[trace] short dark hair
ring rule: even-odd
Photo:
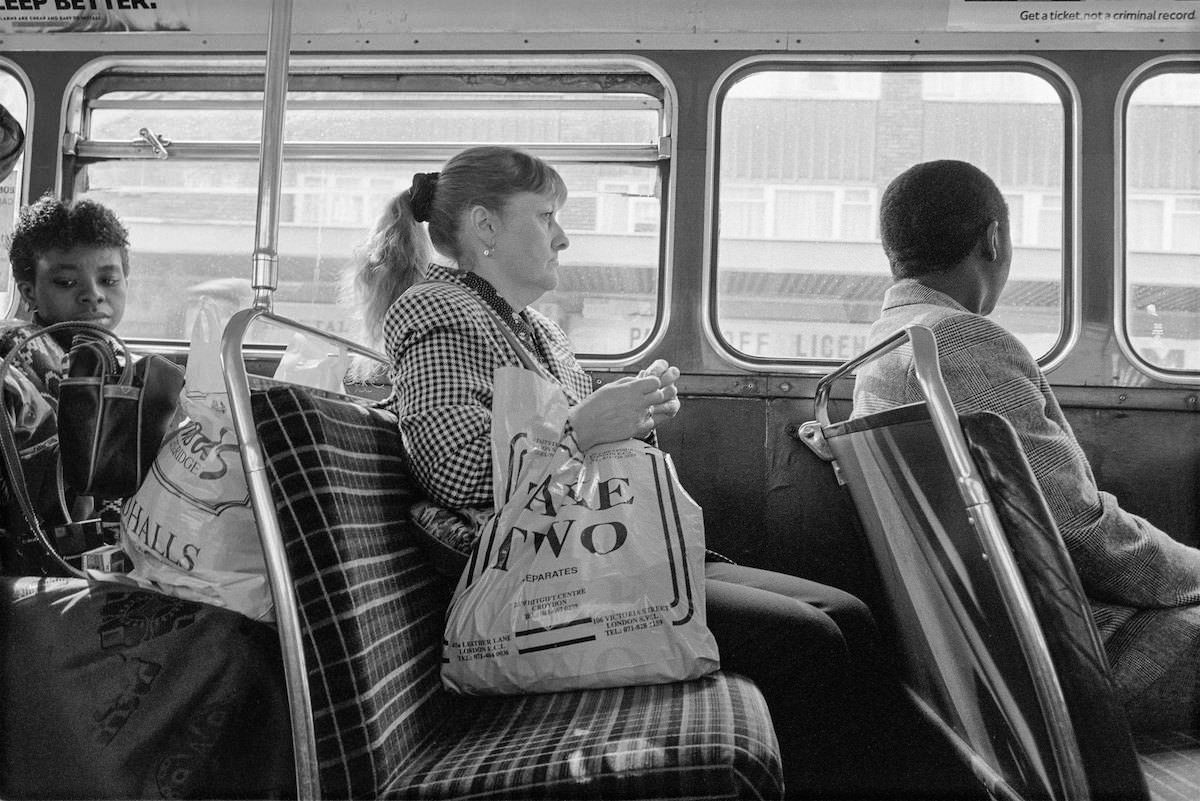
[[[53,250],[69,250],[79,246],[110,247],[120,249],[124,274],[129,272],[129,233],[112,210],[93,200],[61,201],[48,193],[35,202],[21,209],[16,227],[9,238],[9,257],[14,278],[18,281],[34,281],[38,260],[46,253]]]
[[[1008,225],[1008,207],[998,187],[984,172],[970,163],[954,160],[935,160],[914,165],[893,180],[883,194],[880,207],[880,236],[895,279],[911,278],[952,268],[969,254],[983,232],[992,221]]]

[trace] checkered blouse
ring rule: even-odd
[[[412,287],[390,307],[383,324],[385,348],[393,364],[391,375],[393,390],[389,403],[399,418],[401,434],[417,480],[435,503],[449,508],[490,507],[493,502],[490,439],[494,369],[503,366],[522,366],[519,358],[500,329],[501,322],[453,270],[432,264],[427,272],[428,281]],[[565,333],[552,321],[532,308],[525,308],[525,317],[533,330],[537,358],[560,383],[570,403],[575,404],[592,392],[593,381],[576,361]]]
[[[1098,490],[1091,467],[1039,366],[1018,339],[995,322],[969,311],[944,294],[907,279],[890,287],[885,298],[882,315],[871,331],[869,342],[875,344],[909,323],[919,322],[932,327],[938,345],[941,370],[959,412],[986,410],[1000,414],[1012,424],[1049,505],[1089,599],[1097,626],[1113,657],[1114,638],[1123,643],[1142,622],[1133,620],[1140,611],[1200,604],[1200,550],[1183,545],[1142,518],[1123,510],[1114,496]],[[905,345],[859,371],[854,392],[854,417],[923,399],[911,361],[911,347]],[[1191,632],[1200,622],[1196,608],[1179,611],[1193,620],[1180,620],[1181,632]],[[1141,667],[1143,682],[1158,668]]]

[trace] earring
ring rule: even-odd
[[[493,252],[494,251],[490,248],[485,248],[483,251],[483,255],[486,257],[491,257]]]

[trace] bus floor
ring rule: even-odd
[[[1148,787],[1153,801],[1194,801],[1200,798],[1200,731],[1173,731],[1136,734],[1134,739]]]

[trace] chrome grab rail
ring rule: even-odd
[[[293,5],[293,0],[273,0],[268,31],[267,62],[265,76],[257,200],[255,249],[252,255],[252,286],[254,293],[253,305],[271,311],[273,307],[273,294],[278,286],[278,249],[279,201],[283,162],[282,158]]]
[[[291,719],[298,800],[317,801],[321,798],[312,705],[298,608],[293,592],[293,580],[284,549],[282,533],[266,472],[266,459],[257,436],[251,409],[250,380],[242,357],[246,333],[254,322],[263,322],[321,339],[353,353],[387,364],[387,356],[357,343],[256,307],[236,312],[226,326],[222,337],[221,360],[234,428],[237,438],[276,609],[277,627],[282,652]]]

